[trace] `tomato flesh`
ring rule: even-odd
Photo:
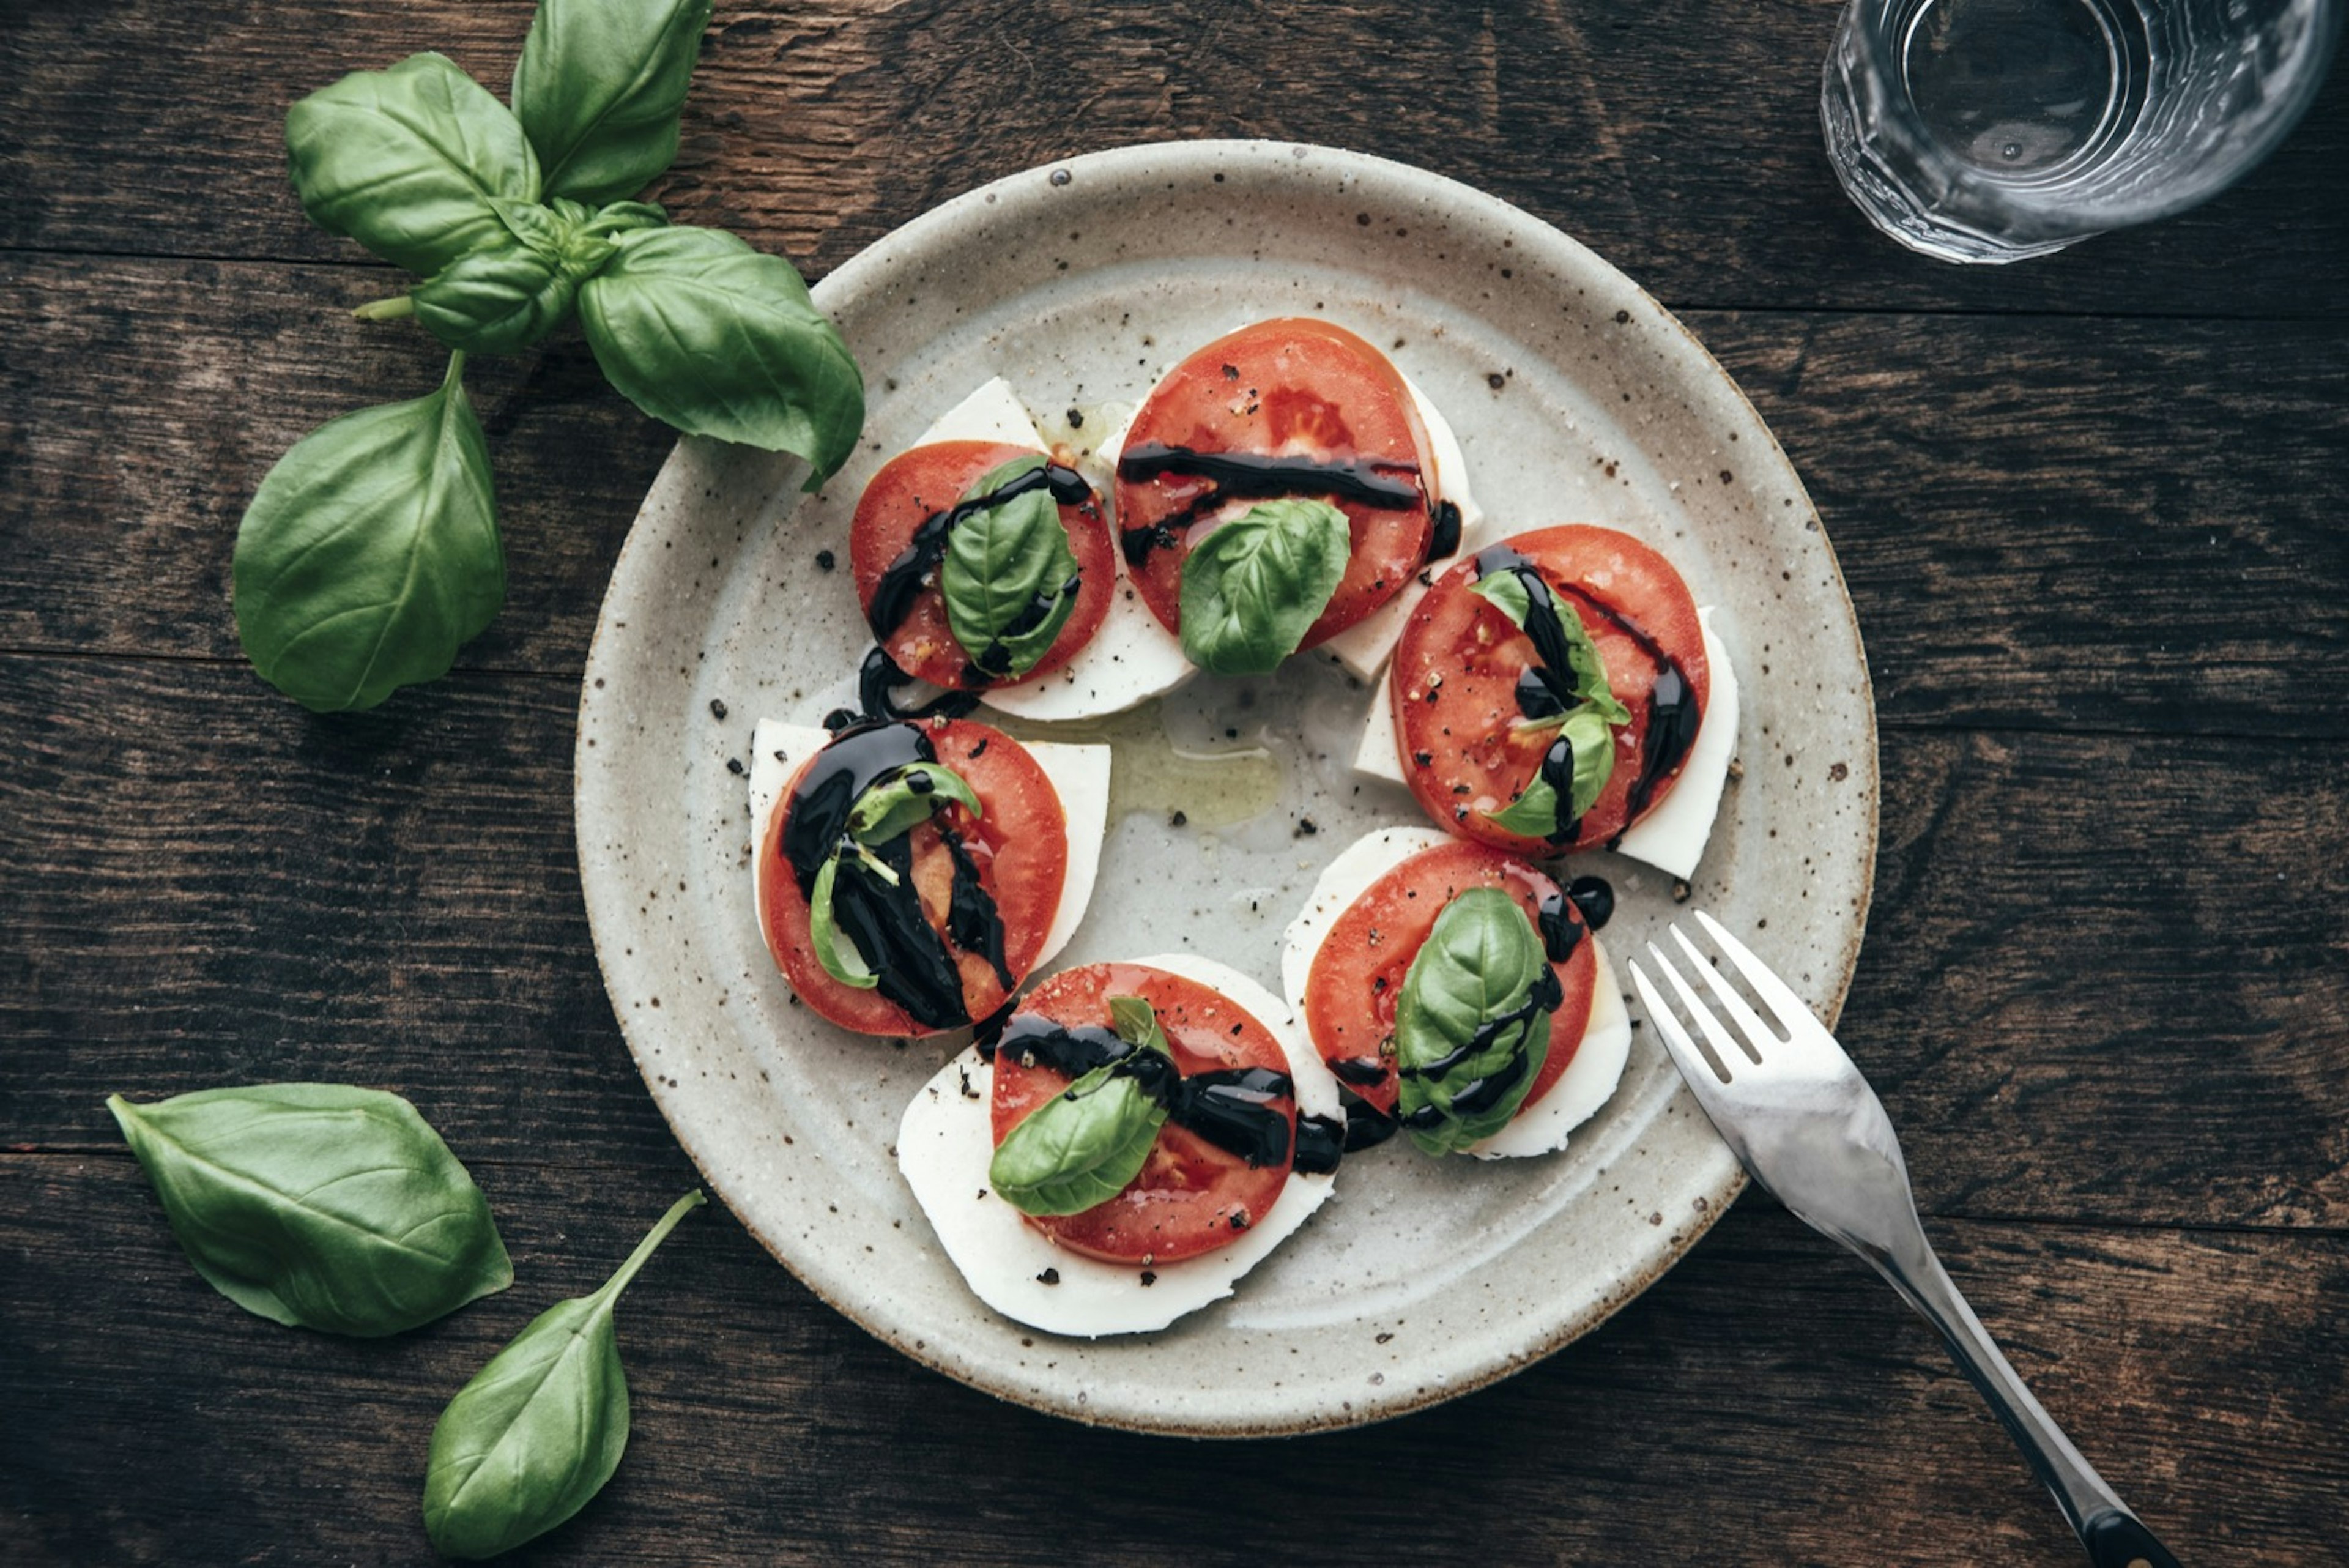
[[[1504,543],[1536,566],[1562,608],[1574,607],[1596,645],[1615,696],[1631,711],[1631,722],[1615,730],[1616,763],[1612,774],[1569,842],[1556,842],[1513,833],[1493,823],[1537,775],[1554,730],[1518,730],[1517,681],[1537,661],[1531,638],[1474,588],[1478,578],[1475,560],[1463,561],[1445,573],[1413,609],[1397,646],[1390,685],[1406,781],[1430,818],[1454,835],[1528,857],[1547,857],[1608,844],[1634,821],[1631,801],[1648,741],[1659,664],[1640,638],[1604,612],[1629,622],[1678,665],[1702,713],[1709,695],[1709,672],[1695,604],[1675,569],[1652,548],[1616,530],[1578,524],[1517,535]],[[1639,815],[1661,803],[1679,779],[1678,765],[1657,780]]]
[[[947,689],[968,690],[1028,681],[1067,663],[1100,629],[1116,588],[1115,546],[1102,509],[1098,499],[1058,508],[1081,577],[1070,615],[1041,659],[1017,680],[988,681],[973,669],[968,653],[953,636],[941,587],[935,576],[921,590],[903,620],[880,639],[882,648],[905,674]],[[859,499],[850,531],[851,565],[861,606],[869,619],[883,576],[929,516],[954,506],[978,480],[1003,464],[1038,452],[1004,441],[955,441],[917,446],[894,458],[876,473]]]
[[[925,919],[937,932],[947,929],[954,866],[939,827],[948,827],[961,839],[1004,925],[1004,960],[1015,987],[1033,968],[1059,906],[1068,866],[1068,825],[1058,794],[1034,757],[1015,741],[987,725],[968,720],[921,721],[939,762],[965,778],[983,808],[978,820],[957,803],[910,830],[913,874]],[[768,946],[784,977],[806,1005],[842,1028],[879,1036],[932,1033],[877,990],[856,990],[833,978],[817,961],[812,945],[810,906],[781,848],[792,803],[813,756],[796,766],[761,839],[759,871]],[[948,942],[970,1019],[984,1018],[1001,1006],[1009,994],[986,958]]]
[[[1387,507],[1331,496],[1350,524],[1351,554],[1344,576],[1300,645],[1310,649],[1367,616],[1400,590],[1423,566],[1432,534],[1431,507],[1440,497],[1439,480],[1425,428],[1399,372],[1375,348],[1340,327],[1306,317],[1257,322],[1211,343],[1185,359],[1154,389],[1126,434],[1123,452],[1156,444],[1201,453],[1308,458],[1317,462],[1369,464],[1383,476],[1415,481],[1420,499],[1411,506]],[[1126,539],[1181,519],[1201,504],[1199,518],[1131,567],[1135,587],[1158,620],[1180,634],[1182,564],[1224,507],[1241,513],[1261,497],[1214,504],[1215,483],[1198,475],[1170,473],[1139,481],[1119,479],[1113,490],[1119,531]]]
[[[1409,971],[1444,908],[1461,892],[1489,887],[1508,893],[1537,925],[1541,909],[1551,902],[1580,934],[1564,961],[1551,965],[1561,985],[1562,1002],[1551,1015],[1549,1050],[1517,1114],[1536,1105],[1566,1073],[1588,1025],[1598,975],[1595,948],[1580,913],[1549,877],[1519,860],[1480,846],[1457,842],[1422,850],[1382,876],[1341,913],[1317,953],[1309,971],[1304,1002],[1305,1022],[1316,1048],[1349,1090],[1382,1114],[1392,1116],[1398,1093],[1392,1043],[1397,1005]],[[1367,1076],[1369,1064],[1381,1069],[1375,1080]]]
[[[1112,1199],[1075,1215],[1028,1219],[1055,1242],[1086,1257],[1147,1267],[1174,1262],[1222,1248],[1270,1210],[1288,1179],[1288,1165],[1257,1167],[1170,1120],[1164,1124],[1142,1172]],[[1218,992],[1182,976],[1140,964],[1112,962],[1084,966],[1057,974],[1028,995],[1019,1008],[1065,1028],[1108,1025],[1110,998],[1133,995],[1152,1003],[1182,1075],[1256,1066],[1288,1075],[1288,1056],[1268,1027]],[[1045,1064],[1024,1065],[1008,1047],[998,1054],[993,1069],[992,1134],[998,1144],[1033,1109],[1066,1088],[1070,1080]],[[1293,1148],[1296,1107],[1293,1096],[1271,1104],[1288,1117]]]

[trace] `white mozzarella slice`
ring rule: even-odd
[[[1707,607],[1699,610],[1709,674],[1707,702],[1697,739],[1670,794],[1649,814],[1624,832],[1617,845],[1619,851],[1684,880],[1694,875],[1715,821],[1736,743],[1739,721],[1739,687],[1728,651],[1713,629],[1713,608]]]
[[[1428,576],[1438,576],[1456,560],[1474,554],[1489,543],[1486,517],[1470,492],[1464,455],[1451,425],[1415,383],[1403,379],[1429,432],[1440,495],[1459,508],[1462,523],[1461,544],[1453,556],[1429,564]],[[1320,645],[1357,678],[1374,684],[1389,659],[1412,611],[1429,586],[1414,576],[1398,594],[1368,617]]]
[[[1620,989],[1603,948],[1595,934],[1588,937],[1598,968],[1590,1012],[1580,1043],[1564,1073],[1541,1099],[1524,1110],[1499,1132],[1468,1148],[1470,1154],[1485,1159],[1544,1155],[1566,1148],[1570,1131],[1590,1118],[1614,1093],[1627,1063],[1632,1032]]]
[[[1014,716],[1039,722],[1064,722],[1117,714],[1184,685],[1198,673],[1185,654],[1180,639],[1154,615],[1122,573],[1102,627],[1066,665],[1020,683],[991,688],[981,697],[984,705]]]
[[[1060,1248],[991,1189],[987,1177],[994,1148],[991,1127],[992,1068],[973,1047],[950,1062],[915,1096],[902,1120],[897,1145],[900,1168],[952,1262],[980,1300],[1007,1317],[1049,1333],[1084,1337],[1154,1331],[1232,1293],[1235,1283],[1299,1227],[1332,1191],[1333,1176],[1291,1173],[1270,1210],[1222,1250],[1153,1269],[1148,1285],[1139,1267],[1100,1262]],[[1288,1055],[1300,1115],[1338,1116],[1337,1086],[1283,1003],[1249,978],[1209,961],[1181,953],[1136,960],[1215,989],[1268,1025]]]
[[[1009,442],[1044,452],[1045,446],[1034,421],[1004,378],[999,376],[982,385],[931,424],[914,444],[965,440]]]
[[[1352,766],[1356,772],[1401,785],[1408,785],[1402,761],[1402,743],[1392,708],[1391,672],[1372,683],[1371,699]]]
[[[1033,742],[1026,746],[1058,794],[1067,826],[1068,857],[1059,905],[1035,963],[1040,969],[1064,949],[1083,919],[1096,879],[1107,824],[1112,750],[1109,746]],[[748,786],[753,832],[752,883],[753,907],[764,932],[763,885],[756,870],[774,814],[790,777],[831,738],[823,729],[762,719],[755,726]]]
[[[1594,933],[1589,936],[1598,970],[1591,1011],[1573,1060],[1549,1092],[1499,1133],[1468,1148],[1477,1158],[1493,1158],[1544,1154],[1566,1147],[1567,1134],[1595,1113],[1613,1093],[1628,1057],[1631,1028],[1617,981]],[[1348,847],[1325,869],[1303,908],[1285,932],[1282,965],[1284,989],[1302,1029],[1306,994],[1313,965],[1339,918],[1377,881],[1418,853],[1451,842],[1448,836],[1431,826],[1377,829]]]

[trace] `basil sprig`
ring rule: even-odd
[[[1039,488],[962,516],[950,532],[938,578],[950,629],[969,659],[989,679],[1011,679],[1029,673],[1050,649],[1073,610],[1081,578],[1055,500],[1047,488]],[[960,499],[961,505],[984,498],[1047,463],[1040,455],[1015,460],[983,475]]]
[[[821,966],[834,980],[859,990],[874,989],[879,981],[864,955],[837,924],[833,898],[840,875],[870,875],[894,887],[900,882],[900,874],[873,851],[927,820],[949,802],[961,805],[975,819],[984,815],[978,799],[966,780],[943,763],[921,762],[893,770],[874,782],[853,805],[842,840],[819,866],[810,891],[812,947]]]
[[[462,1165],[408,1101],[388,1092],[336,1085],[278,1084],[201,1091],[140,1106],[113,1096],[106,1102],[152,1183],[176,1236],[199,1274],[240,1307],[281,1324],[367,1338],[409,1330],[512,1283],[513,1272],[483,1197]]]
[[[1269,673],[1292,653],[1328,605],[1345,573],[1350,555],[1350,530],[1344,513],[1328,502],[1280,499],[1258,504],[1244,515],[1216,526],[1183,562],[1180,597],[1182,637],[1186,657],[1201,669],[1225,675]]]
[[[1002,1198],[1027,1215],[1041,1217],[1080,1213],[1109,1200],[1133,1180],[1144,1165],[1167,1115],[1166,1106],[1148,1093],[1135,1076],[1113,1061],[1087,1071],[1060,1094],[1036,1107],[998,1145],[989,1165],[988,1184]],[[1110,998],[1112,1026],[1119,1038],[1137,1051],[1152,1051],[1171,1058],[1170,1045],[1150,1003],[1138,997]]]
[[[659,207],[623,199],[669,166],[678,145],[678,118],[710,9],[709,0],[542,0],[514,76],[512,111],[438,53],[347,76],[295,104],[285,124],[290,175],[311,220],[422,277],[410,292],[358,307],[369,321],[411,317],[460,355],[517,351],[543,339],[577,311],[606,379],[640,409],[684,431],[796,454],[810,462],[812,489],[845,462],[864,421],[863,381],[853,358],[791,265],[717,230],[669,227]],[[437,678],[495,613],[505,589],[485,449],[477,424],[439,444],[468,472],[449,483],[447,461],[389,460],[361,432],[430,421],[401,403],[331,424],[295,448],[264,483],[238,533],[236,613],[240,636],[263,677],[315,710],[373,707],[398,687]],[[463,409],[455,362],[436,410]],[[249,576],[270,584],[258,603],[246,601]]]
[[[1539,768],[1513,804],[1489,819],[1506,830],[1532,837],[1553,837],[1586,815],[1611,778],[1617,756],[1612,727],[1630,722],[1630,711],[1613,695],[1600,655],[1577,611],[1561,604],[1544,584],[1538,601],[1520,569],[1490,571],[1470,587],[1535,638],[1544,680],[1554,701],[1555,711],[1518,721],[1519,732],[1554,734],[1551,751],[1563,744],[1571,755],[1570,784],[1562,801],[1547,765]],[[1562,669],[1557,657],[1562,648]]]
[[[629,1398],[613,1319],[618,1299],[654,1251],[686,1214],[707,1200],[698,1189],[678,1199],[599,1291],[560,1303],[534,1319],[455,1396],[440,1416],[430,1439],[423,1505],[425,1527],[434,1547],[448,1556],[478,1560],[508,1551],[569,1520],[607,1483],[623,1456],[630,1428]]]
[[[1541,941],[1519,904],[1500,889],[1479,887],[1458,895],[1444,909],[1408,971],[1398,1004],[1395,1034],[1401,1124],[1423,1151],[1434,1155],[1453,1153],[1499,1131],[1513,1117],[1546,1060],[1557,984]]]

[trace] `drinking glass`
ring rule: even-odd
[[[1830,161],[1848,194],[1881,230],[1912,249],[1950,261],[2001,263],[2048,253],[2106,230],[2168,215],[2217,194],[2263,158],[2292,129],[2317,90],[2342,26],[2344,0],[1851,0],[1826,64],[1821,111]]]

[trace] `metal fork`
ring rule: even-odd
[[[1640,1001],[1696,1098],[1748,1172],[1800,1220],[1866,1259],[1936,1330],[2055,1500],[2097,1568],[2177,1568],[2176,1560],[2116,1495],[2031,1393],[1952,1282],[1923,1233],[1896,1134],[1878,1099],[1850,1058],[1795,993],[1745,947],[1702,910],[1692,913],[1779,1021],[1773,1031],[1677,926],[1670,932],[1737,1033],[1723,1023],[1658,945],[1646,950],[1712,1048],[1709,1062],[1635,961],[1630,967]]]

